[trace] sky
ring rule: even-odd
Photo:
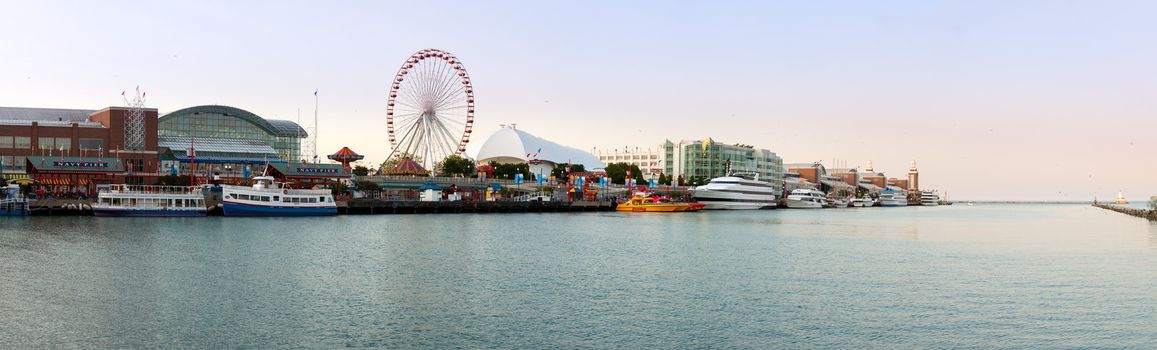
[[[517,123],[521,130],[579,149],[659,146],[664,140],[712,138],[719,142],[749,144],[774,151],[787,162],[842,161],[861,167],[870,159],[876,168],[901,179],[913,159],[919,164],[922,187],[947,192],[952,199],[1083,200],[1113,198],[1119,190],[1135,200],[1157,194],[1157,158],[1157,20],[1157,1],[749,1],[745,2],[495,1],[342,1],[113,1],[4,1],[0,6],[0,106],[93,109],[124,104],[119,92],[140,86],[160,113],[203,104],[233,105],[267,118],[297,120],[309,128],[318,90],[318,153],[329,154],[345,145],[379,163],[389,154],[384,108],[391,79],[408,56],[423,48],[439,48],[457,55],[471,75],[477,102],[473,149],[502,124]]]

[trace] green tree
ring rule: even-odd
[[[530,181],[532,173],[531,173],[528,165],[524,163],[513,164],[509,163],[503,163],[491,162],[490,164],[494,169],[493,177],[498,178],[513,179],[515,174],[522,173],[526,181]]]
[[[366,166],[357,165],[352,169],[352,173],[357,176],[367,176],[369,172],[369,168],[365,167]]]
[[[625,163],[611,163],[606,166],[607,175],[611,180],[612,183],[617,184],[625,184],[627,170],[631,171],[632,178],[634,178],[636,184],[647,184],[643,173],[638,166]]]
[[[473,176],[475,169],[474,161],[468,158],[456,155],[450,155],[436,165],[436,173],[440,176],[461,176],[466,177]]]
[[[552,170],[551,175],[556,178],[563,178],[565,175],[567,165],[571,167],[571,173],[581,173],[585,172],[585,166],[582,164],[568,164],[559,164]]]

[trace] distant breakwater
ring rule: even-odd
[[[1151,210],[1136,208],[1130,208],[1104,204],[1093,204],[1093,206],[1100,208],[1118,212],[1133,216],[1147,219],[1153,221],[1157,221],[1157,210]]]

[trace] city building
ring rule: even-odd
[[[491,161],[504,164],[515,163],[529,163],[532,173],[549,175],[554,168],[561,164],[582,164],[587,171],[605,169],[605,163],[590,153],[547,140],[518,129],[513,125],[503,125],[486,139],[474,158],[478,164],[487,164]]]
[[[152,184],[159,173],[161,163],[158,156],[157,121],[157,110],[148,108],[138,110],[144,115],[139,128],[128,128],[125,122],[132,110],[125,107],[110,107],[98,110],[46,108],[0,107],[0,172],[5,179],[26,179],[39,177],[50,183],[59,191],[92,193],[95,184],[106,183]],[[80,175],[85,165],[102,165],[100,170]],[[125,140],[136,140],[130,148]],[[30,163],[29,157],[38,157]],[[35,169],[29,169],[29,165],[35,165]],[[140,134],[132,134],[136,129]]]
[[[766,149],[757,149],[749,145],[719,143],[710,138],[702,140],[684,140],[677,143],[668,140],[662,145],[663,153],[661,159],[664,174],[668,174],[677,180],[682,177],[687,185],[701,185],[713,178],[738,173],[754,173],[759,175],[759,179],[768,183],[782,192],[784,176],[783,160],[775,153]]]
[[[169,150],[179,166],[176,172],[187,175],[192,163],[199,176],[216,174],[225,179],[242,179],[248,174],[255,174],[264,169],[265,164],[278,163],[309,163],[317,160],[304,160],[300,152],[301,140],[309,135],[300,125],[292,121],[266,119],[248,111],[233,107],[217,105],[203,105],[186,108],[165,114],[159,118],[157,131],[159,147]],[[187,151],[192,148],[192,155]]]
[[[664,172],[664,168],[661,160],[663,152],[662,147],[653,149],[636,147],[625,147],[621,149],[593,149],[592,153],[605,164],[618,163],[624,163],[637,166],[646,174],[658,175]]]

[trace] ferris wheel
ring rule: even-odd
[[[469,141],[474,121],[474,96],[470,78],[460,60],[449,52],[431,48],[418,51],[409,57],[398,71],[391,85],[387,107],[387,123],[389,140],[393,149],[389,158],[398,155],[411,158],[427,169],[433,170],[434,164],[451,155],[459,155],[464,152]]]

